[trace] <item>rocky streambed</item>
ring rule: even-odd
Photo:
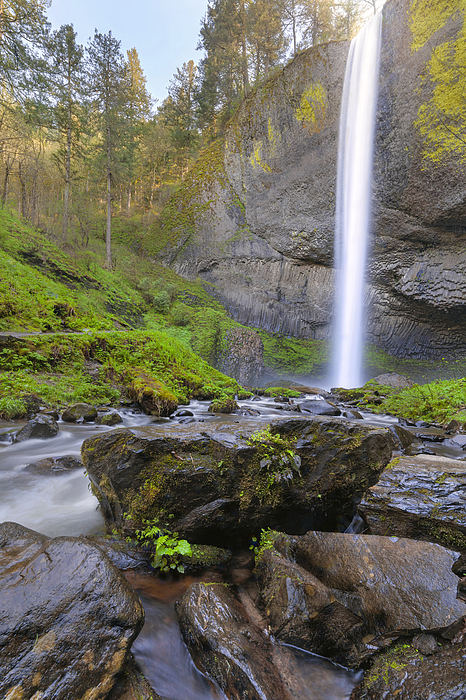
[[[292,403],[260,399],[241,403],[236,415],[212,415],[201,402],[188,407],[174,419],[156,422],[133,407],[114,415],[109,422],[123,421],[115,430],[95,415],[76,423],[42,417],[24,428],[7,426],[0,437],[1,520],[18,522],[0,525],[1,593],[0,632],[0,694],[6,698],[156,698],[155,689],[165,698],[309,698],[318,699],[369,698],[462,698],[465,656],[462,651],[466,606],[461,582],[465,544],[463,433],[459,424],[448,432],[426,425],[401,426],[394,418],[356,417],[349,407],[310,395]],[[157,579],[149,566],[150,551],[136,543],[135,531],[156,520],[164,532],[175,531],[192,543],[197,555],[184,558],[187,575]],[[179,638],[172,606],[174,602],[183,638],[202,680],[187,680],[180,668],[194,670]],[[58,427],[54,437],[38,437],[36,430],[49,429],[53,421]],[[139,638],[144,612],[134,587],[144,601],[148,620]],[[149,650],[166,646],[174,650],[165,657]],[[101,536],[104,520],[113,537]],[[139,666],[135,666],[130,651],[132,644]],[[172,675],[172,689],[162,678]]]

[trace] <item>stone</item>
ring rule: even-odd
[[[367,631],[364,624],[359,597],[329,588],[319,581],[317,577],[272,549],[264,549],[256,560],[256,567],[254,572],[260,588],[262,604],[266,614],[272,635],[281,641],[326,657],[347,665],[358,665],[360,658],[357,654],[364,654],[365,648],[361,641]],[[360,641],[355,650],[355,639],[359,636]]]
[[[234,700],[261,700],[272,697],[276,700],[288,700],[288,695],[283,682],[274,664],[272,643],[264,631],[256,625],[252,624],[241,604],[229,587],[222,584],[210,584],[194,583],[174,606],[179,619],[181,632],[195,664],[202,672],[215,681],[228,697]]]
[[[394,435],[396,441],[402,450],[406,450],[408,447],[422,445],[422,442],[420,438],[416,436],[416,435],[400,425],[394,424],[390,428]]]
[[[341,413],[340,409],[322,400],[309,400],[297,404],[297,410],[302,413],[305,413],[314,415],[318,415],[339,416]]]
[[[357,667],[366,659],[398,637],[420,630],[446,630],[462,619],[466,606],[456,599],[457,578],[451,569],[460,555],[433,544],[395,538],[336,533],[310,532],[301,537],[269,532],[265,547],[260,551],[255,570],[265,611],[272,634],[282,641],[328,657],[346,666]]]
[[[122,417],[118,413],[114,412],[109,412],[98,416],[95,420],[96,424],[112,427],[116,425],[121,424],[123,421]]]
[[[71,455],[67,455],[62,457],[49,457],[27,465],[24,469],[24,471],[45,475],[54,475],[71,471],[78,469],[84,470],[83,462]]]
[[[0,696],[6,698],[52,697],[57,700],[104,699],[111,690],[117,675],[123,668],[133,641],[142,627],[144,615],[140,601],[127,582],[101,550],[82,538],[62,537],[51,539],[14,523],[2,523],[0,527],[0,637],[2,641],[0,653]]]
[[[143,525],[144,520],[165,519],[167,527],[194,543],[237,548],[239,541],[247,545],[251,533],[271,526],[286,531],[303,533],[312,528],[333,527],[335,517],[345,514],[349,522],[354,515],[355,501],[377,478],[390,459],[394,442],[390,431],[355,424],[336,418],[302,416],[274,421],[270,426],[272,433],[281,436],[279,445],[248,441],[253,431],[232,424],[209,427],[196,424],[165,429],[163,433],[150,427],[126,428],[89,438],[82,444],[82,458],[109,526],[124,532]],[[131,521],[123,517],[124,513],[131,515]],[[174,516],[166,521],[166,513]],[[260,431],[267,426],[261,422]]]
[[[362,414],[358,411],[354,410],[347,410],[342,413],[343,417],[350,418],[348,419],[353,419],[362,420],[363,418]]]
[[[16,435],[17,431],[14,429],[10,429],[10,430],[0,433],[0,443],[3,443],[12,444]]]
[[[152,688],[147,680],[135,664],[134,659],[130,658],[126,663],[122,671],[118,676],[114,685],[110,693],[105,700],[163,700]]]
[[[366,672],[364,680],[352,691],[351,700],[385,700],[390,697],[399,700],[462,700],[466,695],[466,657],[462,644],[446,645],[434,654],[425,655],[410,644],[400,645],[381,654],[370,669]]]
[[[374,383],[385,386],[388,386],[395,389],[405,389],[414,386],[415,382],[403,375],[398,374],[395,372],[389,372],[391,373],[382,374],[377,376],[370,381]]]
[[[62,415],[62,420],[66,422],[75,422],[82,420],[85,422],[94,422],[98,414],[96,407],[85,403],[78,403],[66,408]]]
[[[434,542],[455,550],[466,550],[466,510],[465,505],[466,463],[437,455],[420,455],[412,457],[404,456],[394,460],[381,475],[379,481],[368,490],[357,508],[374,535],[390,535]]]
[[[55,420],[50,416],[39,414],[33,418],[17,432],[14,438],[14,442],[22,442],[31,439],[46,439],[54,437],[58,434],[59,428]]]

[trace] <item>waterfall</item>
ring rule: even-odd
[[[347,61],[341,107],[338,158],[336,227],[335,234],[335,264],[337,272],[336,299],[336,312],[332,382],[333,386],[356,387],[362,385],[363,315],[364,281],[367,252],[367,241],[369,232],[373,150],[380,53],[382,15],[378,12],[351,43]]]

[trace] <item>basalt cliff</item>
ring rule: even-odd
[[[334,289],[333,248],[340,103],[349,42],[333,42],[306,50],[246,98],[226,130],[225,138],[205,151],[161,216],[161,259],[185,278],[202,278],[208,290],[222,302],[233,318],[243,324],[297,337],[323,339],[331,335]],[[428,0],[388,0],[383,11],[383,30],[376,131],[371,249],[366,293],[368,305],[367,340],[397,356],[419,358],[455,357],[466,352],[466,181],[464,177],[466,107],[461,92],[466,62],[466,17],[460,0],[451,0],[436,7]]]

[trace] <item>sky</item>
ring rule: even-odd
[[[199,37],[200,23],[207,9],[207,0],[134,0],[130,2],[126,0],[52,0],[52,4],[46,13],[54,31],[64,24],[73,24],[79,44],[87,44],[89,37],[93,37],[95,29],[104,34],[111,30],[114,37],[121,41],[121,48],[125,56],[128,49],[136,48],[146,77],[148,90],[160,102],[166,97],[168,84],[176,70],[191,59],[198,63],[204,53],[196,50]]]

